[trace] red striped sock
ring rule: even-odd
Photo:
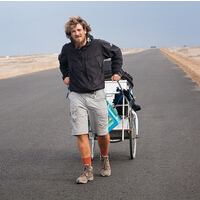
[[[103,156],[107,156],[108,152],[108,150],[100,150],[100,154]]]
[[[87,157],[89,158],[82,158],[82,161],[84,165],[87,165],[91,166],[91,157]]]

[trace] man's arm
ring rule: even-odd
[[[114,79],[120,79],[118,78],[122,76],[121,71],[123,60],[121,50],[120,48],[103,40],[101,40],[102,47],[102,51],[105,58],[105,59],[110,58],[111,58],[111,64],[112,74],[114,75],[118,75],[119,77],[115,76],[110,79],[116,80]]]
[[[64,52],[64,47],[63,47],[61,52],[59,56],[58,55],[58,59],[60,64],[60,70],[63,76],[64,77],[62,77],[64,82],[65,82],[65,84],[70,81],[65,81],[64,81],[66,78],[67,76],[69,79],[69,70],[67,57],[65,53]]]

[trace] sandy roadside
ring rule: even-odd
[[[0,79],[3,79],[16,76],[25,74],[35,72],[56,68],[58,68],[59,64],[58,59],[58,53],[54,53],[56,54],[42,54],[34,55],[16,56],[12,56],[0,57]],[[132,53],[136,53],[146,50],[144,49],[128,49],[126,50],[122,50],[123,55]]]
[[[58,53],[54,53],[56,54],[46,54],[32,55],[20,56],[0,57],[0,79],[3,79],[29,73],[41,71],[56,68],[58,68],[59,65],[58,60]],[[176,63],[186,72],[191,79],[200,85],[200,47],[175,47],[171,48],[160,48],[160,50]],[[132,53],[137,53],[145,50],[147,49],[124,49],[123,48],[122,53],[124,55]]]
[[[0,57],[0,79],[3,79],[16,76],[34,72],[36,72],[49,69],[57,68],[58,66],[58,54],[43,54],[39,55],[38,53],[38,55],[34,55],[16,56],[12,56]]]
[[[190,78],[200,86],[200,47],[175,47],[171,48],[160,48],[161,51],[165,54],[174,62],[180,66],[187,74]]]

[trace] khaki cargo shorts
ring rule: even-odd
[[[71,134],[76,136],[77,135],[87,134],[88,132],[88,119],[90,122],[92,132],[98,135],[102,136],[107,134],[108,132],[108,114],[106,100],[106,95],[104,89],[100,89],[102,90],[95,91],[94,93],[82,93],[70,92],[69,95],[70,104],[71,128]]]

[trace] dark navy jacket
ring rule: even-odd
[[[82,93],[90,92],[102,89],[105,87],[104,78],[103,61],[106,59],[111,58],[112,63],[111,68],[112,66],[112,74],[116,74],[121,75],[120,72],[122,65],[122,55],[121,51],[118,47],[103,40],[95,39],[90,35],[85,46],[80,49],[75,49],[75,46],[73,42],[64,45],[62,49],[60,56],[59,54],[60,69],[63,75],[63,81],[66,77],[70,77],[70,83],[69,87],[70,91]]]

